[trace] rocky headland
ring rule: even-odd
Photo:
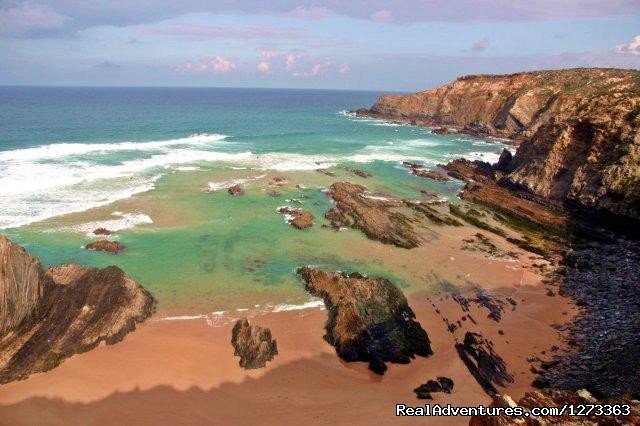
[[[44,270],[39,260],[0,234],[0,383],[23,379],[34,373],[47,371],[57,366],[67,357],[93,349],[101,343],[112,344],[116,343],[154,312],[155,301],[152,295],[116,266],[110,266],[103,269],[88,268],[73,264],[53,267]]]
[[[520,187],[551,202],[561,205],[573,205],[634,219],[640,219],[640,94],[640,71],[594,68],[528,72],[506,75],[480,75],[464,76],[445,86],[408,95],[383,95],[371,108],[356,111],[357,115],[405,121],[427,126],[447,126],[462,132],[483,136],[495,136],[508,139],[519,145],[515,156],[502,164],[501,184]]]
[[[518,148],[514,154],[504,149],[497,164],[459,159],[443,166],[449,175],[466,183],[461,195],[464,200],[487,208],[498,227],[490,224],[471,207],[450,206],[450,213],[465,222],[498,235],[521,248],[545,257],[554,266],[546,273],[547,296],[566,295],[578,306],[578,313],[569,323],[556,326],[566,344],[566,349],[552,348],[544,359],[532,358],[532,369],[538,376],[533,384],[550,392],[556,389],[574,392],[584,387],[598,398],[638,397],[639,352],[638,307],[639,283],[636,271],[640,268],[637,239],[640,226],[640,72],[614,69],[571,69],[500,75],[465,76],[446,86],[409,95],[387,95],[380,97],[373,107],[356,111],[358,115],[448,129],[440,134],[456,131],[481,136],[505,137]],[[457,345],[461,356],[468,356],[470,372],[482,364],[478,351],[469,337]],[[477,379],[489,393],[495,393],[490,377],[508,377],[497,370]]]
[[[367,361],[371,370],[382,375],[387,369],[385,362],[408,364],[415,355],[426,357],[432,354],[429,337],[420,324],[415,319],[415,315],[402,292],[387,279],[376,277],[369,277],[356,273],[327,272],[305,266],[297,271],[307,290],[313,295],[323,298],[328,313],[325,340],[336,348],[337,354],[346,361]]]

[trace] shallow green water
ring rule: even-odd
[[[335,180],[349,180],[366,185],[373,192],[405,198],[421,198],[423,190],[453,200],[462,185],[456,181],[441,183],[413,176],[401,165],[402,161],[418,161],[431,169],[456,157],[495,159],[503,144],[460,135],[436,136],[425,129],[351,117],[340,111],[372,103],[377,94],[362,92],[280,91],[180,91],[175,89],[135,90],[78,89],[68,93],[46,92],[39,103],[21,92],[0,93],[13,103],[0,124],[0,225],[9,236],[40,257],[45,265],[73,262],[95,266],[118,265],[155,294],[164,309],[188,313],[303,302],[310,300],[295,276],[294,269],[308,264],[385,276],[409,290],[423,285],[408,273],[366,253],[372,243],[357,231],[332,232],[321,227],[331,202],[321,190]],[[82,247],[93,238],[85,234],[101,224],[118,227],[117,238],[127,249],[118,255],[87,251]],[[292,228],[276,210],[280,205],[301,206],[315,214],[316,226],[303,232]],[[278,174],[291,178],[291,185],[278,189],[281,197],[269,197],[268,178]],[[230,197],[224,189],[239,180],[248,189],[243,197]],[[368,179],[357,178],[346,169],[360,168],[375,175]],[[335,179],[314,171],[321,168],[337,173]]]

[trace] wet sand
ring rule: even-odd
[[[569,301],[560,297],[548,297],[539,282],[495,289],[494,294],[513,297],[518,303],[514,311],[507,307],[499,324],[488,318],[486,309],[472,305],[471,312],[478,325],[465,321],[461,330],[450,334],[441,316],[455,322],[463,314],[459,305],[445,294],[440,295],[414,294],[409,301],[433,343],[434,355],[428,358],[417,358],[407,365],[389,364],[389,371],[382,378],[369,371],[365,363],[344,363],[323,339],[326,311],[319,308],[257,315],[251,321],[270,328],[278,343],[279,355],[263,369],[248,371],[241,370],[230,343],[232,323],[212,328],[204,319],[172,321],[160,320],[162,311],[117,345],[101,346],[90,352],[74,356],[54,370],[0,387],[0,425],[47,424],[59,425],[88,424],[106,425],[135,423],[140,424],[280,424],[287,422],[314,424],[390,422],[408,424],[425,421],[429,424],[467,424],[467,418],[395,418],[395,403],[417,406],[427,402],[470,406],[489,403],[490,399],[470,374],[458,356],[454,344],[463,337],[466,330],[479,331],[494,342],[496,351],[506,362],[515,381],[499,391],[517,398],[527,391],[533,378],[527,357],[547,352],[552,345],[562,346],[552,324],[566,321],[573,311]],[[447,376],[455,381],[452,394],[433,394],[434,401],[418,400],[413,392],[415,387],[437,376]]]

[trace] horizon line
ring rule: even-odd
[[[404,90],[372,89],[356,89],[334,88],[291,87],[270,87],[248,86],[201,86],[163,85],[68,85],[64,84],[60,85],[52,84],[6,84],[0,83],[0,87],[22,87],[45,88],[129,88],[133,89],[137,88],[162,89],[241,89],[264,90],[304,90],[327,91],[337,91],[368,92],[409,93],[412,91]],[[425,89],[416,89],[420,91]]]

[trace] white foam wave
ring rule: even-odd
[[[222,139],[223,135],[195,135],[187,138],[156,142],[103,144],[57,144],[37,148],[0,152],[0,229],[16,227],[65,214],[82,211],[97,207],[153,189],[155,182],[168,167],[189,163],[225,161],[236,162],[251,158],[251,152],[228,153],[205,150],[205,143]],[[145,157],[121,161],[114,160],[106,162],[95,159],[77,159],[77,152],[120,151],[124,149],[140,150]],[[158,149],[157,153],[144,153],[151,148]],[[193,145],[190,149],[185,143]]]
[[[230,180],[213,182],[209,182],[208,185],[208,190],[211,192],[215,192],[222,189],[227,189],[233,186],[238,185],[244,184],[247,180],[248,179],[236,179],[234,180]]]
[[[272,311],[275,312],[281,312],[301,310],[308,309],[318,308],[323,309],[325,308],[325,303],[321,300],[314,300],[301,304],[280,304],[275,306]]]
[[[116,232],[125,229],[130,229],[142,224],[152,224],[153,220],[148,215],[140,213],[135,214],[131,213],[113,212],[112,215],[118,218],[101,221],[86,222],[72,227],[65,227],[57,229],[57,231],[70,232],[78,232],[83,233],[89,236],[95,237],[94,230],[100,228],[104,228],[112,232]]]
[[[142,151],[181,145],[202,145],[213,142],[220,141],[226,138],[226,135],[216,134],[204,134],[194,134],[184,138],[173,139],[160,141],[138,142],[98,143],[58,143],[28,148],[0,152],[0,162],[9,161],[17,161],[61,158],[99,152],[130,151]]]

